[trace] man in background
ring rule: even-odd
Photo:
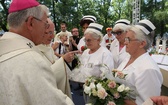
[[[69,41],[70,37],[72,37],[71,31],[70,33],[67,29],[67,26],[65,22],[62,22],[60,26],[61,30],[59,33],[57,33],[54,39],[54,42],[61,40],[59,38],[59,34],[62,32],[66,32],[68,36],[68,40],[66,42],[67,45],[69,45]]]
[[[73,36],[70,41],[70,45],[71,51],[74,51],[78,50],[77,47],[78,44],[80,39],[79,34],[79,32],[78,28],[73,28],[71,32]],[[72,62],[72,69],[74,69],[77,65],[78,67],[78,60],[76,59],[75,58]]]

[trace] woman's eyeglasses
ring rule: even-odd
[[[117,32],[111,32],[115,35],[120,35],[125,31],[115,31]]]
[[[84,39],[84,42],[88,42],[89,43],[93,41],[94,40],[98,40],[96,39]]]
[[[125,37],[125,42],[131,43],[129,42],[133,41],[140,41],[137,39],[130,39],[129,37]]]
[[[50,23],[49,25],[47,22],[45,22],[42,20],[35,17],[32,17],[35,19],[44,23],[45,25],[45,29],[48,29],[50,27]]]

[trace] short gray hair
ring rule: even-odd
[[[121,30],[125,32],[132,26],[129,25],[121,24],[117,24],[113,27],[113,31],[117,30]]]
[[[139,40],[140,41],[146,41],[147,45],[146,43],[146,46],[144,46],[144,49],[147,51],[151,46],[153,42],[154,37],[154,33],[156,32],[152,31],[151,33],[147,35],[140,29],[138,27],[132,26],[129,30],[133,31],[135,34],[135,38]]]
[[[48,8],[44,5],[40,5],[35,7],[34,7],[23,10],[16,12],[11,13],[9,14],[7,19],[9,27],[10,28],[17,28],[21,26],[28,18],[30,16],[31,16],[41,19],[44,13],[46,13],[48,16],[49,12]]]

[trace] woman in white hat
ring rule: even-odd
[[[130,57],[124,60],[121,65],[116,69],[121,70],[126,74],[127,74],[126,79],[127,80],[117,80],[120,82],[125,84],[125,85],[130,87],[132,91],[130,95],[130,97],[134,100],[127,100],[125,101],[127,105],[142,105],[142,104],[144,101],[152,96],[159,96],[161,91],[161,87],[163,80],[162,75],[158,66],[148,53],[147,51],[150,47],[153,41],[154,33],[155,26],[148,20],[142,20],[136,25],[131,27],[127,32],[125,39],[126,50],[130,55]]]
[[[88,27],[90,23],[95,23],[96,21],[96,17],[91,15],[86,15],[85,17],[84,15],[80,22],[80,26],[82,27],[82,31],[84,34],[85,31]],[[84,37],[85,39],[84,35],[80,40],[77,46],[78,50],[81,51],[82,51],[81,48],[85,46]]]
[[[109,73],[113,68],[114,70],[113,58],[112,54],[110,52],[107,48],[100,46],[100,43],[102,39],[102,35],[103,36],[101,32],[103,26],[99,24],[95,23],[91,23],[88,27],[84,33],[85,37],[85,39],[84,40],[88,49],[87,49],[82,53],[81,58],[81,64],[79,68],[79,70],[74,70],[74,75],[71,77],[76,81],[82,82],[84,83],[86,78],[91,76],[95,76],[99,77],[104,75],[103,74]],[[102,70],[101,68],[102,66]],[[77,71],[79,72],[76,72]]]
[[[129,57],[129,55],[125,50],[126,47],[125,46],[124,41],[126,40],[124,40],[127,30],[130,26],[130,21],[129,21],[125,19],[121,19],[115,22],[115,26],[113,28],[113,34],[115,35],[116,39],[112,42],[110,46],[110,50],[113,55],[114,61],[114,68],[116,69],[126,57]]]

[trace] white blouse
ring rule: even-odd
[[[131,97],[136,100],[135,101],[137,105],[142,105],[142,104],[144,101],[152,96],[159,96],[161,91],[161,87],[163,80],[163,79],[162,75],[158,66],[153,60],[147,52],[136,59],[133,63],[129,65],[125,68],[126,65],[129,60],[129,58],[125,59],[121,65],[119,66],[117,70],[122,70],[124,74],[127,74],[126,79],[126,80],[117,79],[116,81],[120,83],[126,84],[125,85],[130,87],[133,92],[131,93]]]
[[[97,51],[91,54],[89,54],[90,49],[85,50],[81,56],[81,64],[79,68],[80,69],[76,69],[73,71],[73,75],[72,77],[75,81],[84,82],[87,77],[92,76],[97,76],[97,77],[101,76],[102,73],[110,72],[113,68],[114,70],[113,57],[109,50],[108,50],[104,47],[100,47]],[[100,66],[104,64],[107,66]]]
[[[125,58],[129,58],[130,56],[130,54],[126,52],[126,47],[125,46],[120,50],[122,51],[119,51],[120,47],[119,45],[119,41],[116,39],[111,43],[110,48],[110,52],[112,53],[114,61],[114,67],[115,69],[119,67],[118,66],[122,63]]]

